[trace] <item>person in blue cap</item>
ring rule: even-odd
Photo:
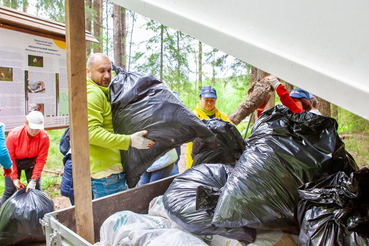
[[[211,86],[205,86],[201,88],[201,92],[199,96],[199,101],[200,101],[196,108],[192,112],[200,119],[209,119],[218,118],[223,120],[229,122],[228,116],[222,113],[215,107],[217,99],[217,94],[215,89]],[[188,143],[187,152],[186,169],[188,169],[192,167],[192,165],[193,161],[191,156],[192,146],[192,142]]]
[[[293,113],[300,113],[306,111],[317,114],[321,114],[319,113],[321,112],[317,113],[316,111],[312,110],[313,108],[310,101],[310,93],[300,88],[293,89],[289,94],[286,89],[276,77],[272,75],[270,75],[266,77],[266,79],[272,86],[276,91],[281,100],[282,104],[289,108]]]

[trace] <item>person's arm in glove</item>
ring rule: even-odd
[[[12,169],[11,168],[7,169],[3,168],[4,170],[3,174],[5,178],[11,175],[12,171]]]
[[[21,183],[19,179],[15,179],[14,178],[13,183],[17,190],[22,189],[26,186],[22,183]]]
[[[265,77],[265,80],[269,82],[276,91],[283,105],[284,105],[290,109],[293,113],[300,113],[304,111],[298,107],[294,101],[290,96],[288,91],[286,89],[276,77],[272,75],[268,75],[270,76]]]
[[[36,179],[31,179],[27,186],[26,192],[28,192],[29,189],[35,189],[36,183]]]
[[[271,75],[270,75],[266,77],[265,76],[265,81],[267,81],[271,84],[274,89],[274,90],[278,90],[277,89],[281,83],[275,76]]]
[[[149,132],[146,130],[142,131],[140,131],[135,133],[131,135],[131,138],[130,145],[135,148],[140,149],[147,149],[151,148],[155,141],[152,140],[145,137],[144,136]]]

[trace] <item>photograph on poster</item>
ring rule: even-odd
[[[37,111],[42,112],[43,115],[45,115],[44,110],[44,103],[36,103],[34,104],[30,104],[29,107],[29,112],[33,111]]]
[[[28,66],[39,67],[43,67],[43,57],[41,56],[28,55]]]
[[[9,67],[0,67],[0,81],[13,81],[13,69]]]
[[[38,81],[36,82],[30,82],[28,85],[28,92],[31,93],[45,93],[45,89],[46,90],[44,81]]]

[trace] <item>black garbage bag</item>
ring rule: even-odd
[[[215,141],[210,142],[200,138],[196,138],[193,142],[192,153],[191,153],[193,160],[193,166],[205,163],[218,163],[235,165],[236,161],[238,161],[242,154],[245,149],[245,142],[238,130],[232,123],[224,121],[220,119],[215,118],[213,119],[204,119],[202,120],[206,125],[214,134],[216,138]]]
[[[117,74],[110,86],[110,92],[112,108],[113,124],[115,132],[121,134],[131,134],[143,130],[148,130],[147,138],[155,140],[153,147],[147,150],[139,150],[131,147],[126,151],[121,151],[121,155],[128,184],[129,187],[134,187],[138,181],[142,173],[160,156],[172,149],[192,140],[197,137],[204,138],[214,138],[212,132],[182,103],[177,98],[165,85],[150,74],[146,74],[137,72],[124,72],[123,69],[114,67]]]
[[[343,172],[338,172],[324,178],[303,185],[299,188],[299,192],[301,200],[299,203],[297,212],[298,218],[301,228],[299,238],[299,245],[320,245],[324,246],[347,245],[361,245],[359,246],[369,245],[369,169],[365,169],[352,173],[348,176]]]
[[[294,114],[281,104],[265,112],[254,125],[250,136],[246,142],[246,149],[228,180],[218,201],[213,220],[213,224],[218,226],[229,227],[247,226],[252,228],[285,230],[289,232],[298,234],[299,229],[295,214],[295,210],[299,201],[298,188],[303,184],[340,171],[348,173],[358,169],[357,165],[349,154],[345,151],[343,143],[337,133],[337,123],[334,119],[306,112]]]
[[[27,193],[25,188],[18,191],[12,196],[2,205],[0,213],[0,245],[4,246],[7,245],[20,244],[25,245],[32,242],[44,242],[46,238],[43,233],[41,224],[39,223],[39,219],[43,218],[45,214],[54,211],[54,206],[53,202],[44,192],[34,189],[30,189]]]
[[[166,192],[163,198],[164,206],[169,217],[180,226],[192,233],[200,235],[220,235],[228,238],[232,238],[247,243],[254,242],[256,235],[256,230],[244,227],[234,228],[216,227],[211,224],[213,213],[215,207],[222,188],[233,169],[231,165],[215,164],[202,164],[194,167],[186,171],[175,178]]]

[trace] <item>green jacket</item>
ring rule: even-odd
[[[130,143],[130,135],[125,135],[115,134],[113,128],[111,106],[108,98],[109,94],[109,88],[100,86],[98,85],[89,78],[87,78],[87,94],[88,116],[89,144],[91,174],[99,172],[105,169],[120,165],[122,165],[119,150],[127,150]]]

